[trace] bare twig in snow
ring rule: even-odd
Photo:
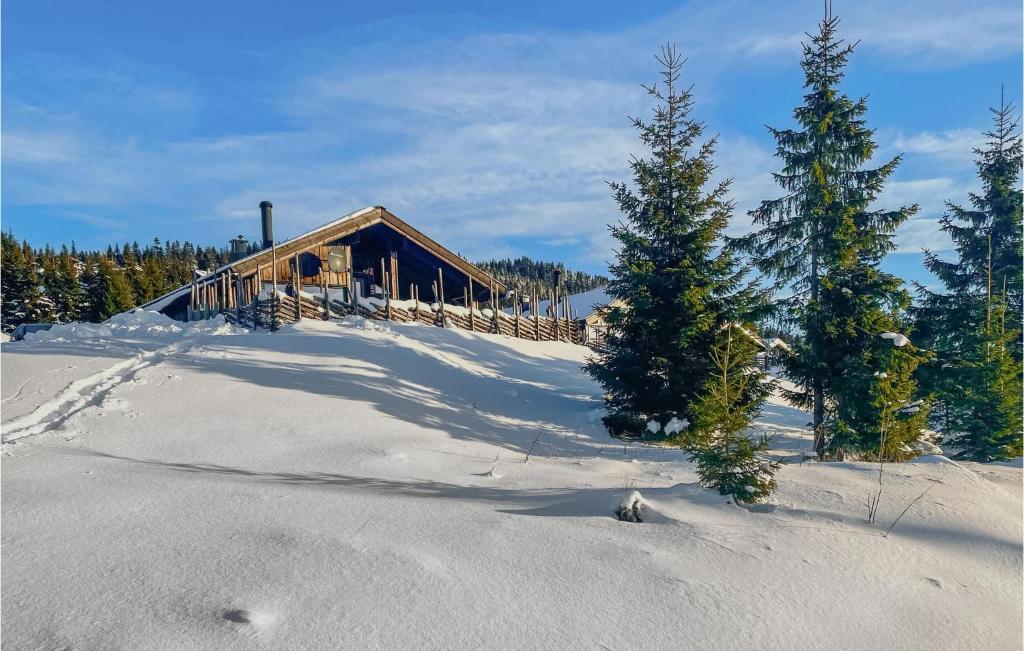
[[[882,537],[887,537],[899,521],[910,509],[914,505],[922,498],[938,483],[945,477],[945,472],[942,477],[934,483],[931,484],[914,499],[907,506],[897,517],[885,532]]]
[[[539,441],[541,436],[541,432],[538,432],[531,444],[531,445],[527,453],[523,463],[528,463],[530,457],[535,448]]]

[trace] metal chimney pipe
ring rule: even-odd
[[[261,211],[262,237],[263,241],[262,246],[263,249],[270,248],[273,244],[272,212],[273,204],[269,201],[265,200],[260,202],[259,206]]]
[[[229,260],[232,262],[244,258],[248,255],[248,243],[243,235],[239,234],[237,238],[230,240],[230,256]]]

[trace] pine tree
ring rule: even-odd
[[[750,286],[741,286],[745,270],[737,267],[731,254],[715,247],[731,215],[732,204],[727,198],[728,181],[705,190],[713,170],[714,138],[697,145],[704,125],[689,117],[692,106],[691,93],[678,87],[682,59],[673,46],[665,46],[657,60],[663,65],[664,90],[655,85],[645,89],[658,102],[651,122],[633,119],[643,144],[649,149],[649,158],[634,158],[631,163],[636,191],[623,183],[611,184],[625,221],[609,228],[619,245],[608,291],[625,305],[609,309],[606,348],[585,369],[605,388],[608,414],[603,421],[616,436],[642,436],[648,417],[663,423],[677,416],[691,421],[712,370],[710,355],[720,328],[749,309],[756,300]]]
[[[126,247],[126,252],[123,256],[124,262],[122,269],[125,277],[132,291],[133,299],[133,305],[140,305],[149,301],[158,296],[150,282],[150,278],[146,273],[139,261],[130,250]]]
[[[10,233],[3,233],[2,238],[2,246],[0,264],[0,295],[2,295],[2,309],[0,313],[3,329],[9,332],[21,323],[36,322],[48,315],[36,267],[35,254],[27,242],[19,244]]]
[[[36,320],[43,322],[61,322],[60,312],[55,299],[56,289],[59,284],[59,275],[57,267],[57,260],[48,246],[42,254],[41,290],[36,313]]]
[[[72,322],[84,318],[82,289],[79,278],[78,262],[64,247],[56,261],[56,271],[57,279],[50,295],[54,301],[59,321],[64,322]]]
[[[89,320],[95,322],[101,322],[114,315],[132,308],[135,304],[131,287],[122,271],[116,266],[112,260],[104,256],[97,256],[96,260],[90,264],[86,280],[87,288],[87,299]]]
[[[29,284],[27,276],[27,264],[21,248],[10,233],[2,233],[2,250],[0,250],[0,295],[2,295],[2,308],[0,312],[4,332],[10,332],[18,325],[27,321],[29,316],[29,312],[26,300]]]
[[[1019,186],[1022,162],[1022,140],[1013,106],[1001,100],[999,108],[991,109],[994,124],[985,146],[974,150],[982,192],[970,194],[970,209],[947,202],[947,212],[941,220],[942,229],[952,237],[958,260],[949,262],[926,250],[925,265],[944,284],[945,292],[933,292],[918,284],[921,305],[918,309],[915,335],[936,351],[936,360],[922,369],[922,393],[933,394],[939,406],[932,421],[945,434],[944,441],[961,449],[959,456],[984,461],[1021,455],[1022,332],[1022,205],[1024,199]]]
[[[702,486],[718,489],[721,494],[733,496],[736,503],[756,502],[768,496],[775,487],[774,474],[778,465],[767,457],[768,439],[752,440],[748,429],[774,385],[756,365],[757,346],[751,335],[751,328],[730,323],[721,329],[711,355],[713,369],[705,387],[705,393],[694,409],[695,421],[687,444],[693,451],[689,459],[695,462]]]
[[[893,248],[891,237],[896,228],[916,211],[916,206],[890,210],[873,210],[871,205],[900,161],[898,156],[874,170],[863,168],[876,150],[872,130],[866,126],[867,99],[852,100],[838,89],[853,47],[837,37],[838,18],[826,15],[810,43],[805,43],[802,65],[807,90],[803,104],[794,110],[798,129],[768,129],[777,142],[777,154],[784,166],[774,177],[787,195],[764,202],[749,214],[760,229],[732,242],[736,248],[751,255],[760,271],[774,279],[776,290],[784,290],[788,295],[775,303],[775,315],[784,327],[794,327],[806,335],[786,361],[786,371],[800,389],[786,394],[795,405],[812,409],[816,452],[823,457],[829,433],[837,435],[837,443],[866,445],[880,433],[883,422],[904,405],[897,404],[912,383],[908,374],[923,356],[912,347],[900,347],[895,355],[883,349],[877,335],[901,328],[900,313],[910,302],[902,288],[899,279],[878,270],[878,262]],[[862,409],[876,392],[891,394],[873,415]],[[891,391],[877,386],[883,373]]]

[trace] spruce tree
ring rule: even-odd
[[[59,284],[59,275],[57,267],[57,260],[48,246],[42,255],[41,291],[36,310],[36,320],[43,322],[63,322],[55,297],[57,288]]]
[[[775,487],[774,474],[779,465],[767,457],[768,442],[766,438],[754,441],[748,429],[773,387],[773,382],[757,367],[756,358],[758,348],[752,336],[752,328],[730,323],[720,329],[715,346],[711,352],[712,372],[704,387],[705,392],[694,409],[695,420],[689,433],[684,434],[703,486],[718,489],[721,494],[733,496],[736,503],[756,502],[768,496]]]
[[[56,298],[57,308],[62,320],[68,322],[77,321],[83,319],[84,298],[80,279],[79,262],[66,249],[62,249],[57,261],[58,273],[60,280],[60,284]]]
[[[693,101],[689,90],[680,87],[681,56],[668,44],[657,59],[663,65],[663,85],[645,88],[658,103],[649,122],[634,118],[633,123],[650,154],[631,161],[635,190],[623,182],[611,184],[624,220],[609,228],[618,245],[608,292],[621,302],[609,309],[607,347],[587,364],[586,369],[605,389],[607,412],[604,422],[615,436],[641,437],[648,418],[664,423],[674,416],[691,421],[713,368],[710,356],[721,326],[743,316],[756,300],[751,287],[742,285],[746,270],[739,268],[730,253],[715,248],[734,208],[726,195],[729,184],[726,180],[707,188],[713,169],[714,138],[698,143],[705,126],[690,116]]]
[[[27,242],[19,244],[10,233],[3,233],[2,238],[2,248],[0,252],[0,292],[2,303],[0,314],[3,329],[9,332],[22,323],[38,321],[47,314],[36,266],[35,254]]]
[[[95,322],[101,322],[116,314],[126,311],[135,305],[132,290],[122,270],[117,267],[112,260],[104,256],[97,256],[95,261],[89,267],[89,271],[86,278],[88,311],[89,320]]]
[[[1022,193],[1019,186],[1022,162],[1022,140],[1013,106],[1001,100],[999,108],[992,108],[994,126],[984,147],[974,150],[982,192],[970,194],[970,208],[947,202],[947,212],[941,220],[942,229],[951,236],[958,257],[949,262],[926,250],[925,265],[944,284],[945,292],[935,292],[918,285],[921,303],[917,311],[916,336],[936,351],[936,359],[922,369],[922,393],[934,395],[937,403],[933,422],[944,434],[944,442],[959,448],[959,456],[984,461],[1021,455],[1022,432],[1021,409],[1022,380],[1021,347],[1022,279]]]
[[[27,274],[26,269],[27,265],[21,248],[10,233],[2,233],[2,249],[0,249],[0,296],[2,296],[2,307],[0,315],[4,332],[9,332],[28,319],[28,310],[25,298],[28,287]]]
[[[909,375],[923,356],[912,346],[887,351],[878,335],[902,329],[901,313],[910,302],[898,279],[877,269],[882,257],[893,248],[891,237],[896,228],[916,211],[916,206],[887,210],[874,209],[872,204],[899,163],[899,156],[874,169],[864,167],[876,150],[872,130],[866,126],[867,99],[852,100],[839,89],[853,47],[837,37],[838,19],[827,14],[809,43],[804,43],[802,66],[805,77],[804,103],[794,110],[797,129],[769,129],[784,167],[773,177],[787,194],[777,199],[765,201],[750,214],[757,229],[732,243],[737,249],[751,255],[758,270],[774,279],[774,288],[785,296],[774,304],[776,317],[785,328],[794,328],[805,335],[785,361],[786,374],[798,384],[798,390],[786,393],[794,404],[812,410],[816,453],[824,457],[830,433],[841,446],[872,446],[869,441],[879,441],[883,424],[892,418],[912,384]]]

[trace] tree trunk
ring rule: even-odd
[[[815,367],[812,381],[813,399],[813,417],[814,449],[820,461],[824,459],[825,445],[825,440],[823,424],[824,420],[824,393],[823,382],[819,369]],[[818,311],[819,290],[817,236],[812,247],[811,276],[811,300],[814,310]],[[815,350],[813,354],[819,363],[822,358],[821,351]],[[817,315],[815,321],[815,329],[819,328]],[[818,226],[815,222],[815,232]]]

